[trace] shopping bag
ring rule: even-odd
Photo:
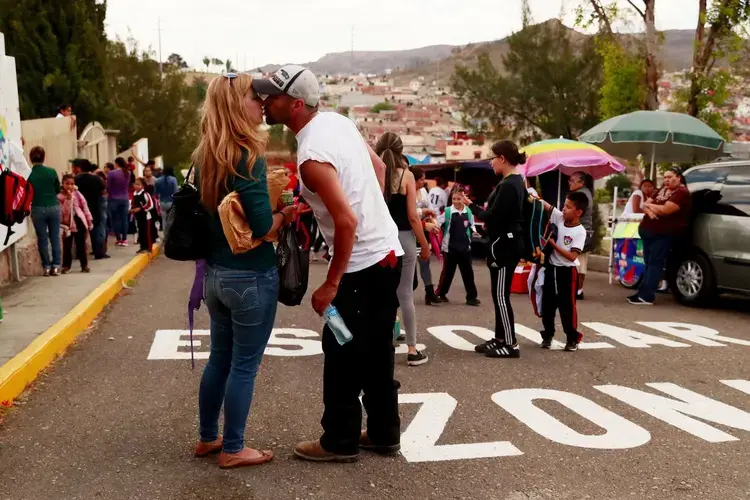
[[[305,250],[299,243],[296,232],[293,228],[289,227],[284,229],[276,250],[277,263],[279,274],[279,302],[288,306],[300,305],[307,290],[309,271],[309,250]]]

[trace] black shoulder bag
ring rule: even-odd
[[[193,261],[206,258],[209,254],[210,244],[210,232],[209,215],[202,203],[200,193],[194,184],[190,182],[190,176],[195,166],[191,166],[181,188],[174,193],[172,206],[167,213],[164,235],[164,255],[168,258],[180,261]]]

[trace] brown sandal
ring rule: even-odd
[[[260,465],[269,462],[273,459],[274,455],[273,451],[269,450],[256,450],[249,448],[245,448],[237,453],[230,454],[222,452],[219,456],[218,460],[220,468],[224,469],[240,467]],[[261,455],[250,457],[246,456],[247,452],[256,451]]]
[[[223,439],[224,438],[220,437],[216,440],[211,442],[199,442],[195,447],[194,451],[194,455],[196,458],[200,458],[215,454],[220,452],[222,448]]]

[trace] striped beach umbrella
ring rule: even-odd
[[[578,171],[582,171],[591,175],[595,180],[625,170],[624,166],[608,153],[595,145],[561,138],[541,141],[529,145],[522,149],[528,156],[527,162],[518,168],[526,177],[534,177],[544,173],[556,170],[564,175],[570,175]]]

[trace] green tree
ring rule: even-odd
[[[106,59],[106,38],[104,30],[106,4],[91,0],[46,1],[42,0],[0,0],[0,32],[5,33],[6,53],[16,58],[21,115],[23,119],[30,119],[54,116],[56,107],[64,103],[72,105],[80,130],[93,120],[101,120],[104,116],[107,99],[104,71]]]
[[[457,64],[452,80],[452,85],[460,100],[466,116],[483,125],[490,138],[498,138],[511,130],[519,141],[528,141],[550,136],[574,138],[598,122],[598,104],[601,85],[601,58],[598,54],[593,40],[572,40],[573,33],[559,21],[553,20],[542,24],[528,25],[508,38],[508,53],[502,57],[503,69],[495,68],[487,52],[478,55],[476,69]]]
[[[739,36],[738,31],[746,30],[750,17],[750,0],[715,0],[709,8],[707,0],[698,0],[699,21],[696,29],[692,70],[688,72],[690,83],[689,93],[685,96],[687,103],[687,112],[692,116],[699,117],[706,109],[711,99],[705,99],[706,94],[716,93],[729,78],[725,65],[717,64],[723,60],[731,65],[737,62],[745,41]]]
[[[371,113],[379,113],[382,111],[387,111],[395,109],[393,105],[387,102],[382,102],[374,105],[370,110]]]
[[[164,77],[160,77],[158,64],[150,53],[141,51],[136,43],[131,40],[126,44],[120,41],[108,43],[108,67],[106,80],[111,101],[109,126],[120,130],[118,141],[120,149],[126,149],[141,136],[149,139],[149,151],[154,155],[161,154],[167,164],[177,165],[188,161],[197,141],[200,99],[195,87],[186,84],[183,76],[176,67],[169,65],[164,68]]]
[[[623,114],[642,109],[646,98],[646,89],[644,83],[644,68],[640,57],[619,44],[615,44],[609,38],[601,37],[597,39],[597,49],[603,60],[603,79],[599,107],[601,118],[605,120]]]
[[[176,53],[171,53],[167,59],[167,63],[181,69],[189,67],[187,64],[182,57],[182,56]]]
[[[655,8],[656,0],[626,0],[628,6],[623,8],[618,0],[583,0],[577,11],[577,25],[587,28],[595,24],[599,25],[599,37],[605,39],[606,43],[600,46],[600,52],[604,51],[606,57],[627,63],[619,72],[617,66],[612,66],[608,73],[605,70],[605,82],[629,80],[634,76],[632,71],[640,67],[635,73],[642,79],[634,88],[639,89],[634,93],[642,95],[641,109],[657,110],[659,106],[658,99],[658,89],[659,69],[656,55],[660,41],[655,25]],[[645,34],[634,39],[637,43],[635,49],[629,46],[633,37],[623,37],[615,34],[612,27],[615,22],[630,24],[633,16],[643,23]]]
[[[228,59],[225,61],[226,72],[232,72],[232,61]]]
[[[209,67],[211,63],[211,58],[210,58],[207,56],[205,56],[202,60],[203,65],[206,67],[206,72],[210,71],[209,70]]]
[[[226,63],[220,59],[216,58],[212,58],[212,64],[218,66],[222,66]]]

